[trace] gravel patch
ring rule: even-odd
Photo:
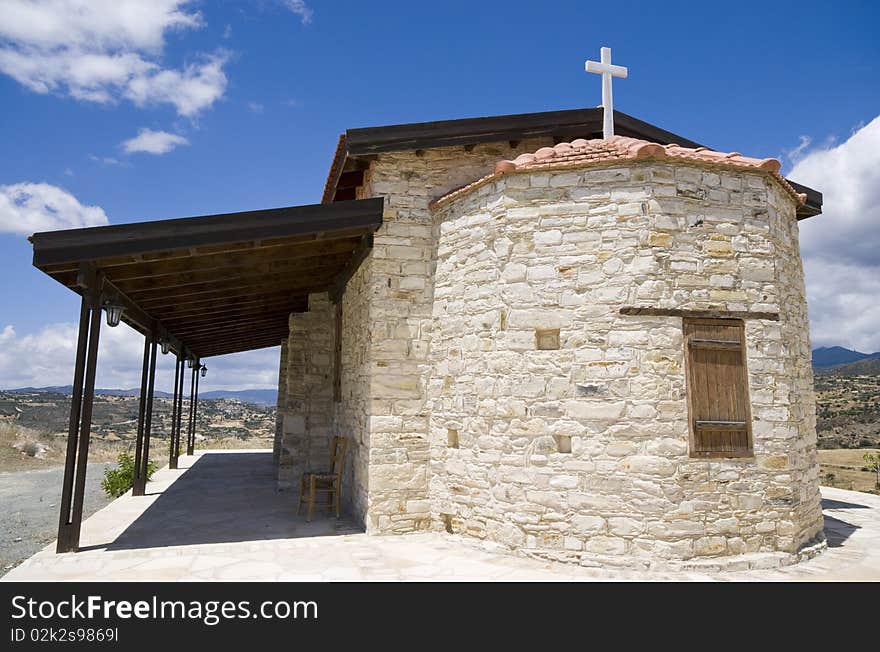
[[[57,535],[63,467],[57,467],[48,469],[0,473],[0,577],[10,570],[54,540]],[[108,463],[93,463],[88,465],[83,515],[86,518],[110,502],[100,486],[105,469],[115,465]]]

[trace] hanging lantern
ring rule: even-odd
[[[108,327],[115,327],[119,325],[123,311],[123,306],[112,301],[109,300],[105,302],[106,319]]]
[[[193,357],[191,356],[187,358],[187,367],[189,368],[193,368],[195,361]]]
[[[204,365],[202,365],[200,370],[200,374],[203,379],[206,375],[207,371],[207,367]]]
[[[171,343],[169,339],[163,338],[161,341],[161,351],[163,355],[167,355],[169,352],[171,347]]]

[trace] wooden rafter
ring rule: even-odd
[[[144,333],[153,333],[171,342],[172,350],[186,356],[204,357],[276,345],[287,335],[289,314],[308,310],[308,294],[326,291],[362,259],[364,238],[381,226],[383,205],[382,199],[327,204],[34,234],[31,239],[34,247],[34,265],[81,295],[100,278],[104,298],[123,303],[123,321]],[[345,183],[354,184],[363,180],[363,168],[346,172]],[[84,284],[84,269],[92,282]]]

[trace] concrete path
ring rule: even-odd
[[[122,496],[83,523],[81,552],[56,555],[51,544],[3,577],[3,581],[108,580],[319,580],[469,580],[492,581],[654,580],[880,580],[880,496],[823,487],[829,549],[814,559],[782,569],[733,572],[635,572],[592,569],[513,556],[462,537],[433,533],[399,536],[367,536],[351,523],[320,515],[311,524],[296,515],[295,497],[289,493],[275,493],[270,451],[216,451],[180,458],[181,469],[157,471],[145,497]]]

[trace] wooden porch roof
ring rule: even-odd
[[[38,233],[31,236],[34,266],[81,295],[86,277],[101,278],[104,295],[124,305],[122,320],[142,333],[157,332],[172,341],[175,352],[185,350],[199,359],[277,345],[287,336],[289,313],[306,311],[309,293],[338,290],[355,270],[372,245],[372,234],[382,223],[383,199],[362,200]]]

